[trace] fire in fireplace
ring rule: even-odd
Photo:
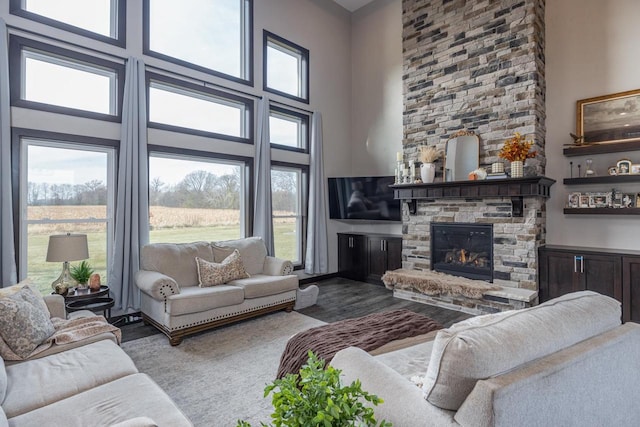
[[[493,224],[445,223],[431,223],[431,268],[436,271],[469,278],[493,282]]]

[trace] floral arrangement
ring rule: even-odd
[[[499,157],[512,162],[515,161],[524,161],[528,158],[536,157],[537,151],[529,151],[533,145],[533,141],[526,141],[524,136],[517,132],[516,132],[513,137],[507,140],[498,154]]]
[[[432,163],[436,161],[440,157],[441,153],[435,146],[422,146],[420,149],[420,161],[423,163]]]

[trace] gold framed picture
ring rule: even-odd
[[[576,135],[583,137],[584,144],[610,143],[636,140],[640,140],[640,93],[640,89],[580,100],[577,101],[577,112]]]

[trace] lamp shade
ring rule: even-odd
[[[72,234],[68,233],[63,235],[51,235],[49,239],[46,261],[49,262],[63,262],[89,259],[87,239],[87,234]]]

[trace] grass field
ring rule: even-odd
[[[174,243],[200,241],[216,241],[240,238],[240,212],[235,210],[191,209],[158,207],[151,207],[150,224],[151,222],[150,243]],[[106,260],[106,233],[104,224],[88,224],[83,223],[72,226],[36,225],[29,227],[28,248],[28,277],[45,295],[51,292],[50,284],[60,275],[63,263],[45,262],[49,235],[67,232],[83,233],[87,234],[90,255],[89,262],[102,279],[103,284],[108,284]],[[297,257],[296,230],[294,218],[274,220],[274,233],[276,256],[294,261]],[[70,206],[66,207],[56,206],[52,208],[38,207],[38,212],[29,211],[29,218],[77,218],[78,207]],[[104,217],[104,207],[82,206],[83,217]],[[80,261],[70,263],[75,265]]]

